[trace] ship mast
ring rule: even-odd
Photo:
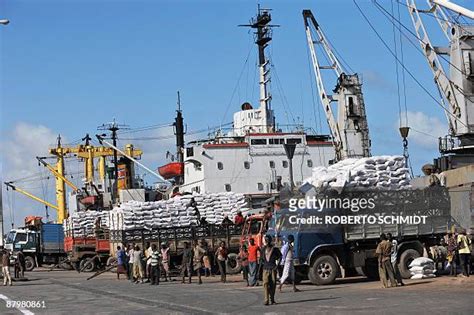
[[[240,25],[238,26],[244,26],[256,29],[255,33],[256,37],[255,43],[257,44],[258,48],[259,74],[260,98],[260,110],[263,116],[263,122],[261,127],[260,125],[260,131],[264,133],[273,132],[275,131],[275,120],[271,106],[271,93],[269,92],[270,76],[269,60],[265,57],[265,49],[270,41],[272,40],[272,32],[271,31],[272,27],[277,27],[280,25],[273,25],[269,24],[271,21],[270,9],[261,9],[259,4],[258,9],[257,16],[250,21],[250,24]]]

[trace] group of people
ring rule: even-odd
[[[397,240],[389,233],[380,235],[380,242],[376,249],[376,253],[378,260],[378,267],[380,279],[384,288],[400,286],[404,286],[404,285],[400,271],[398,267],[397,259],[398,253],[398,244]],[[388,281],[390,281],[390,286],[388,282]]]
[[[258,286],[258,280],[261,268],[264,293],[264,305],[275,304],[275,292],[279,282],[279,291],[282,292],[282,288],[287,280],[291,280],[294,292],[300,292],[296,287],[296,277],[293,259],[294,255],[294,239],[293,235],[289,235],[281,250],[274,246],[272,236],[266,235],[264,239],[266,244],[261,248],[256,244],[254,239],[250,237],[248,247],[244,244],[241,249],[238,257],[241,263],[243,270],[243,276],[247,286]]]
[[[446,257],[450,267],[450,275],[457,276],[457,263],[459,262],[462,270],[461,277],[469,277],[470,271],[470,267],[471,247],[472,243],[471,239],[467,236],[465,228],[458,234],[454,233],[449,233],[446,238],[447,248],[447,257]]]
[[[139,245],[131,244],[124,249],[120,246],[117,246],[116,258],[117,260],[117,279],[120,279],[120,274],[125,274],[128,280],[132,281],[134,283],[143,283],[148,282],[152,285],[159,285],[162,269],[163,271],[165,281],[171,280],[169,264],[170,260],[169,248],[165,243],[161,244],[161,248],[159,250],[157,245],[147,243],[146,250],[142,251]]]
[[[260,271],[262,275],[265,305],[275,304],[275,293],[278,282],[280,291],[287,280],[291,280],[294,293],[299,291],[295,285],[295,270],[293,262],[294,252],[294,237],[290,234],[281,250],[274,246],[272,236],[265,235],[265,246],[259,247],[253,238],[241,247],[238,258],[243,271],[243,276],[247,286],[258,286]],[[146,244],[147,249],[142,251],[138,245],[132,244],[123,249],[118,245],[117,250],[117,280],[121,274],[126,274],[128,279],[135,283],[143,283],[148,282],[152,285],[158,285],[163,274],[165,281],[171,280],[170,269],[170,248],[163,242],[159,251],[155,244]],[[206,241],[193,241],[192,247],[189,242],[184,242],[184,247],[181,253],[182,257],[180,268],[181,283],[192,283],[193,273],[198,276],[198,284],[202,284],[202,274],[207,277],[212,276],[212,260],[218,267],[221,282],[225,284],[227,271],[226,269],[229,253],[226,243],[222,241],[216,251],[212,254]]]

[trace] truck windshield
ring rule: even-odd
[[[22,242],[26,242],[27,240],[27,234],[25,233],[17,233],[15,239],[15,243]]]
[[[15,236],[15,232],[11,231],[12,232],[9,232],[6,239],[6,243],[9,244],[13,243]]]

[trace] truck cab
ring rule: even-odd
[[[35,257],[39,249],[39,232],[26,229],[14,229],[9,232],[5,241],[5,248],[13,253],[18,251],[22,251],[25,255],[26,269],[29,271],[33,270],[36,264]]]
[[[316,223],[317,218],[323,218],[328,212],[333,214],[338,210],[334,209],[326,209],[323,211],[316,209],[299,209],[296,211],[291,211],[286,208],[274,214],[275,218],[269,222],[268,234],[275,236],[275,242],[277,246],[282,246],[284,241],[287,240],[289,235],[293,235],[294,239],[294,263],[298,279],[309,279],[314,283],[320,283],[328,281],[333,281],[332,277],[339,272],[336,258],[332,255],[324,255],[326,246],[330,245],[333,251],[335,245],[343,245],[343,240],[342,231],[340,225],[329,225]],[[315,265],[315,253],[318,253],[318,257],[327,256],[326,259],[319,262]]]

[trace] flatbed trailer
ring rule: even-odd
[[[229,250],[229,254],[227,264],[227,272],[231,274],[240,272],[241,266],[237,258],[241,243],[242,235],[242,226],[231,224],[218,225],[212,224],[194,226],[145,229],[135,229],[119,231],[110,231],[110,249],[112,257],[115,257],[116,250],[117,246],[126,246],[130,244],[139,245],[141,249],[144,249],[147,243],[156,244],[159,248],[161,243],[165,243],[169,246],[171,259],[170,266],[173,271],[180,267],[182,258],[182,251],[184,247],[184,242],[188,242],[192,246],[193,241],[205,240],[208,245],[211,261],[221,241],[225,241]]]

